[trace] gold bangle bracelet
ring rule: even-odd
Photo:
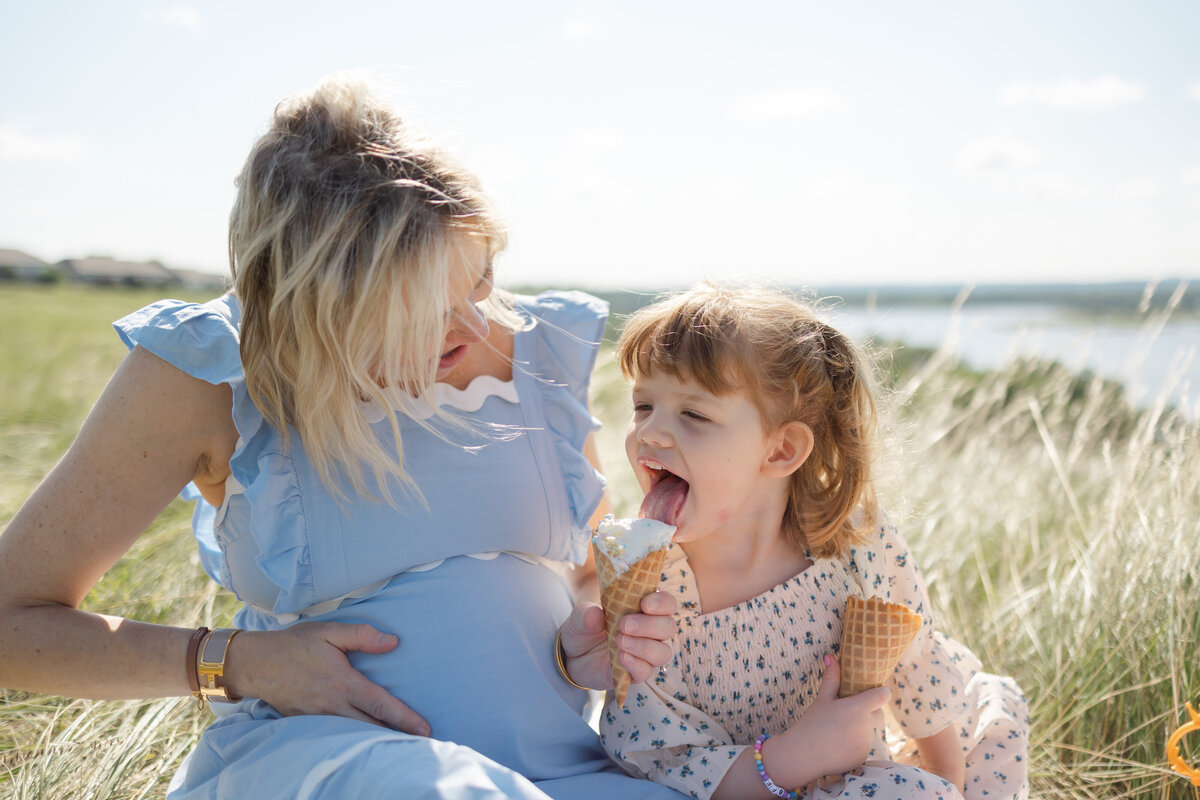
[[[224,676],[229,645],[233,638],[242,631],[238,629],[221,628],[209,632],[200,649],[196,668],[201,695],[206,699],[227,702],[236,702],[242,698],[230,694],[225,686],[219,682]]]
[[[561,630],[556,633],[555,646],[555,658],[558,669],[567,682],[579,689],[587,691],[587,687],[582,686],[574,681],[571,677],[566,667],[566,655],[562,640]]]

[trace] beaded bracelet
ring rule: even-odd
[[[769,738],[769,734],[764,733],[757,738],[754,744],[754,756],[759,777],[768,791],[773,795],[790,800],[795,800],[798,796],[796,792],[786,790],[774,783],[765,770],[761,751],[764,742]]]

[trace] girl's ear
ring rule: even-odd
[[[765,473],[774,477],[786,477],[795,472],[808,458],[814,448],[814,438],[811,428],[802,422],[794,421],[782,424],[770,438],[770,445],[763,467]]]

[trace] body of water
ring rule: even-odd
[[[1130,401],[1142,407],[1153,406],[1164,393],[1170,404],[1180,407],[1191,419],[1200,419],[1200,320],[1188,317],[1156,323],[1152,312],[1144,322],[1081,318],[1069,309],[1049,305],[1017,304],[974,304],[967,303],[958,309],[948,306],[841,307],[830,310],[830,320],[839,328],[857,337],[873,335],[883,340],[898,340],[917,348],[949,348],[967,365],[981,369],[996,368],[1017,357],[1034,356],[1057,361],[1076,372],[1086,370],[1123,383]]]

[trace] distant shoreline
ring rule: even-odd
[[[1200,316],[1200,279],[1193,288],[1186,279],[1173,278],[1154,282],[1129,281],[1090,283],[1002,284],[961,284],[854,286],[827,286],[793,287],[797,290],[843,306],[950,306],[966,292],[969,305],[1043,305],[1054,306],[1093,318],[1097,317],[1141,315],[1164,308],[1182,284],[1185,288],[1172,315],[1182,317]],[[577,286],[581,289],[609,302],[613,315],[624,315],[652,302],[657,297],[672,290],[625,290],[599,289]],[[545,288],[525,286],[515,290],[524,293],[535,293]]]

